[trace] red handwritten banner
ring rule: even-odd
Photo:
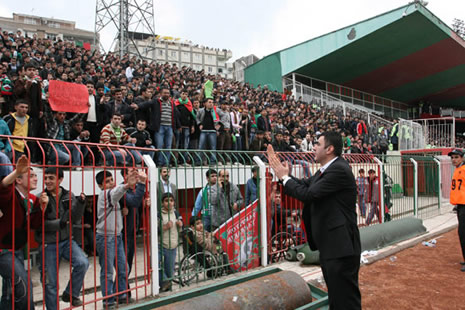
[[[259,266],[259,244],[258,221],[258,200],[255,201],[228,220],[213,233],[221,243],[224,250],[227,254],[232,269],[236,271],[250,269]]]
[[[77,113],[87,113],[89,108],[88,103],[89,97],[87,89],[85,85],[53,80],[51,80],[49,86],[49,102],[52,109],[54,111]]]

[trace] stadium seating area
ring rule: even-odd
[[[1,36],[0,62],[2,114],[7,124],[1,123],[0,134],[62,140],[128,145],[161,149],[206,149],[208,140],[208,149],[263,151],[270,142],[281,151],[312,151],[312,144],[320,132],[331,129],[344,132],[344,152],[380,154],[397,147],[397,127],[392,134],[391,129],[379,126],[374,122],[370,125],[359,115],[344,115],[339,111],[314,104],[304,103],[287,94],[272,91],[260,85],[256,87],[185,67],[180,68],[167,64],[158,64],[126,55],[122,58],[112,52],[104,56],[97,51],[87,50],[70,42],[24,37],[19,30],[16,34],[3,32]],[[48,102],[48,89],[51,80],[85,84],[89,90],[89,114],[64,113],[52,110]],[[203,122],[210,122],[200,117],[207,98],[213,98],[215,115],[219,117],[218,122],[208,132]],[[73,154],[57,147],[57,156],[54,150],[46,153],[48,162],[81,164]],[[109,128],[115,113],[120,116],[121,139],[101,138],[105,127]],[[4,139],[0,145],[2,151],[12,159],[28,151],[22,145],[11,145]],[[154,104],[159,99],[164,88],[169,88],[169,99],[160,99],[161,112]],[[217,140],[202,137],[202,130],[209,133],[216,132]],[[39,161],[37,148],[31,147],[32,161]],[[16,124],[23,122],[23,116],[28,118],[28,130]],[[162,101],[168,104],[170,99],[175,109],[168,109],[161,105]],[[282,133],[284,143],[276,142],[276,133]],[[164,130],[165,126],[171,127],[169,135]],[[138,120],[145,120],[145,124],[138,125]],[[166,121],[171,116],[172,122]]]

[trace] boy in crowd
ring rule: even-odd
[[[141,147],[155,149],[155,148],[152,143],[152,140],[150,134],[146,129],[147,125],[147,123],[145,119],[139,119],[136,124],[136,128],[131,127],[126,130],[126,131],[129,135],[130,138],[134,138],[136,139],[135,144],[136,147]],[[155,152],[153,151],[141,151],[142,156],[146,154],[150,155],[153,160]]]
[[[174,273],[177,248],[179,241],[179,229],[181,229],[183,225],[178,213],[173,206],[175,205],[174,196],[168,192],[163,194],[161,200],[162,206],[159,218],[160,222],[159,226],[162,229],[160,235],[162,247],[159,250],[159,259],[160,263],[159,272],[159,282],[161,287],[160,291],[163,292],[171,289],[171,283],[170,279],[173,277]]]
[[[122,209],[119,202],[130,188],[132,188],[136,185],[138,178],[137,169],[129,172],[126,183],[117,186],[112,174],[107,170],[99,172],[96,176],[96,181],[100,189],[102,190],[98,198],[97,211],[96,238],[96,245],[99,258],[99,263],[101,268],[100,275],[101,290],[104,297],[118,293],[115,300],[115,296],[104,298],[103,305],[105,309],[112,309],[116,306],[116,302],[119,304],[129,303],[133,302],[132,298],[128,298],[126,276],[128,269],[122,236],[123,222],[121,218],[129,213],[127,208]],[[116,263],[117,268],[116,283],[113,279],[113,271]]]

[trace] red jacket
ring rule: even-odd
[[[368,134],[367,128],[365,123],[360,123],[362,122],[358,123],[357,128],[357,134],[359,135]]]
[[[15,189],[13,184],[7,187],[3,187],[0,183],[0,202],[1,200],[0,209],[4,215],[0,219],[0,249],[17,250],[21,249],[27,243],[27,218],[25,206],[25,200],[22,196],[19,191]],[[39,199],[35,196],[29,193],[29,202],[32,203],[32,210],[29,216],[31,229],[40,229],[42,221],[42,213],[40,208]],[[12,244],[13,234],[13,227],[15,232],[14,236],[15,240],[15,245]],[[15,216],[14,221],[14,228],[13,225],[13,211]]]

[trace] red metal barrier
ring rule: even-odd
[[[290,246],[304,244],[306,241],[307,234],[302,216],[303,203],[292,197],[285,195],[283,191],[283,187],[273,175],[268,166],[267,174],[268,236],[268,250],[271,262],[275,262],[283,258],[285,253]],[[382,213],[385,209],[381,207],[381,184],[379,178],[382,174],[379,164],[374,155],[362,154],[344,154],[343,157],[350,164],[356,180],[358,196],[357,199],[357,220],[359,226],[364,226],[382,222]],[[282,161],[288,161],[290,168],[290,174],[298,178],[308,178],[318,170],[320,166],[315,159],[315,154],[310,152],[302,153],[297,152],[295,153],[279,153],[278,155]],[[261,153],[261,158],[267,162],[267,153]],[[369,179],[368,171],[374,170],[372,180]],[[277,196],[280,201],[279,208],[276,202]],[[358,172],[363,169],[363,176]],[[377,222],[373,221],[376,216]],[[370,189],[372,192],[368,195]]]
[[[4,196],[10,197],[3,210],[12,209],[11,218],[0,216],[0,226],[4,226],[11,219],[11,245],[18,245],[16,250],[27,250],[27,276],[21,280],[27,282],[27,296],[18,301],[18,288],[11,284],[13,276],[26,274],[25,268],[15,262],[14,249],[3,246],[0,260],[11,267],[11,275],[2,274],[3,284],[11,286],[11,296],[4,296],[6,300],[10,299],[12,309],[29,308],[31,302],[37,303],[42,299],[42,307],[62,309],[78,305],[96,305],[100,301],[106,303],[114,297],[119,297],[119,303],[132,302],[127,296],[130,292],[136,301],[150,295],[151,275],[153,269],[150,265],[150,230],[149,221],[150,207],[148,182],[141,151],[153,153],[154,149],[53,140],[6,136],[0,136],[13,147],[13,141],[24,142],[24,155],[15,168],[26,166],[27,174],[17,174],[16,170],[10,174],[21,153],[14,151],[10,154],[0,154],[0,177],[6,182],[11,179],[17,185],[7,189],[1,185]],[[112,201],[108,201],[107,195],[100,199],[99,207],[96,177],[101,171],[105,171],[104,185],[108,178],[115,178],[104,193],[109,192]],[[104,268],[101,278],[113,280],[111,274],[116,275],[115,292],[103,289],[96,273]],[[49,199],[44,211],[28,210],[41,193]],[[40,162],[30,163],[33,152],[39,152]],[[72,165],[73,156],[80,156],[80,165]],[[115,257],[115,271],[106,264],[113,261],[109,257]],[[26,216],[25,223],[15,223],[19,216]],[[35,255],[39,256],[38,267],[32,265]],[[99,240],[103,240],[102,252],[97,250]],[[62,155],[70,159],[66,164],[60,161]],[[104,233],[99,235],[100,220],[103,224]],[[103,159],[100,165],[95,161],[98,154]],[[84,165],[87,152],[91,165]],[[87,272],[89,265],[94,265],[93,274]],[[32,282],[41,283],[40,287],[31,288]],[[32,221],[40,215],[38,227]],[[106,221],[113,211],[114,221]],[[61,258],[70,262],[67,269]],[[118,159],[122,159],[122,167],[117,167]],[[136,285],[128,286],[129,281],[134,281]],[[140,200],[130,201],[130,197],[136,197]],[[141,215],[140,226],[136,219]],[[23,204],[24,208],[13,207]],[[99,290],[107,296],[102,297]],[[127,185],[117,186],[120,182]],[[137,235],[139,228],[142,236]],[[120,196],[121,205],[117,204]],[[117,248],[124,250],[118,253]],[[69,287],[65,288],[69,279]],[[120,189],[119,195],[114,194]]]

